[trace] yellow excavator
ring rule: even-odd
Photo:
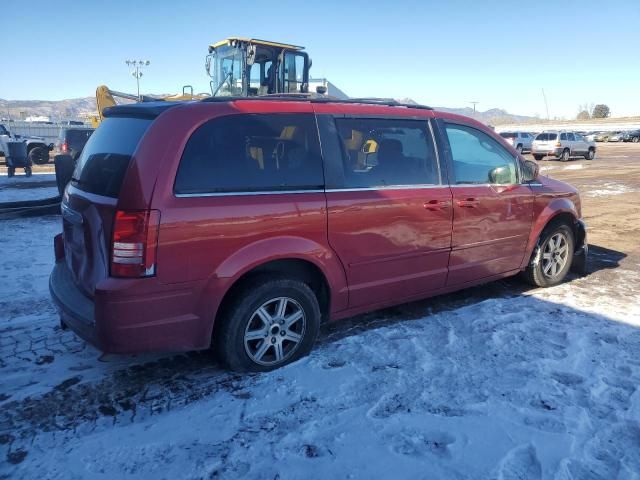
[[[231,96],[242,97],[277,94],[308,94],[311,59],[301,46],[263,40],[238,37],[230,37],[209,46],[205,64],[206,71],[210,79],[211,93],[194,94],[191,86],[185,85],[181,94],[162,97],[130,94],[111,90],[104,85],[99,86],[96,91],[97,116],[91,118],[92,126],[97,127],[102,119],[104,109],[118,104],[116,97],[128,102],[197,100],[211,96]],[[318,87],[317,93],[322,94],[326,93],[325,87]]]

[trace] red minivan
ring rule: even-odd
[[[572,186],[538,175],[537,163],[525,160],[495,132],[470,118],[388,101],[275,96],[256,98],[215,98],[194,102],[156,102],[112,107],[84,148],[62,202],[63,233],[55,238],[56,263],[50,278],[50,289],[64,325],[105,352],[182,351],[212,347],[229,368],[244,371],[270,371],[310,352],[321,323],[404,302],[449,292],[520,273],[536,286],[550,286],[562,281],[572,265],[585,265],[587,246],[578,193]]]

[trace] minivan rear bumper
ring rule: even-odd
[[[204,282],[175,285],[161,285],[154,279],[124,279],[108,278],[97,285],[94,299],[88,298],[75,284],[65,261],[59,260],[51,273],[49,283],[50,293],[59,312],[62,323],[83,339],[105,353],[131,354],[149,352],[188,351],[210,347],[213,318],[206,314],[217,308],[217,302],[198,302],[204,292]],[[215,295],[208,291],[204,298],[214,299]]]
[[[75,333],[86,341],[98,347],[98,341],[95,324],[94,306],[94,302],[85,296],[74,283],[69,270],[64,261],[58,261],[54,267],[49,279],[49,290],[59,312],[61,319],[64,325],[72,329]]]

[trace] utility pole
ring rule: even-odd
[[[545,105],[546,111],[546,115],[548,121],[549,119],[549,111],[548,107],[547,98],[543,87],[542,89],[542,93]]]
[[[150,61],[146,60],[126,60],[125,62],[127,66],[131,69],[131,74],[136,78],[137,86],[137,94],[139,100],[140,98],[140,79],[143,75],[142,68],[150,65]]]
[[[476,105],[481,102],[475,101],[470,101],[472,102],[468,102],[473,105],[473,109],[475,115],[476,112]]]

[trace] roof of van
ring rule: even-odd
[[[415,103],[403,103],[391,98],[381,98],[375,97],[357,98],[339,99],[335,97],[310,93],[306,94],[276,94],[248,97],[221,96],[217,97],[207,97],[199,101],[208,103],[213,102],[260,101],[289,101],[336,104],[361,104],[383,106],[391,106],[411,108],[433,110],[433,108],[428,106]]]
[[[199,101],[205,103],[217,103],[263,101],[286,102],[305,102],[331,104],[371,105],[380,106],[402,107],[412,109],[433,110],[433,108],[423,105],[411,103],[403,103],[394,99],[384,98],[361,98],[339,99],[323,95],[307,94],[275,94],[271,95],[248,97],[237,97],[231,96],[209,97]],[[160,100],[118,105],[106,108],[103,113],[104,117],[136,117],[153,119],[165,111],[179,105],[199,102],[194,100],[186,101],[166,101]]]

